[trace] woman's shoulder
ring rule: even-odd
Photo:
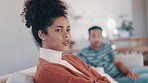
[[[63,79],[61,78],[66,79],[70,79],[68,78],[73,76],[69,73],[71,72],[66,71],[66,70],[65,66],[55,63],[48,62],[45,60],[41,58],[39,58],[39,65],[38,63],[36,74],[40,74],[38,75],[45,77],[43,76],[47,77],[45,76],[49,77],[53,78],[52,77],[60,78]]]
[[[56,71],[64,71],[65,69],[64,68],[66,67],[58,63],[55,63],[49,62],[41,58],[39,58],[39,62],[38,66],[40,69],[40,67],[44,70],[51,72]]]
[[[74,60],[80,60],[80,59],[77,55],[67,54],[68,55],[63,55],[64,60],[65,59]]]
[[[82,66],[83,64],[83,67],[87,65],[86,64],[79,56],[75,55],[64,55],[63,58],[68,61],[72,63],[76,64],[80,66],[81,65]]]

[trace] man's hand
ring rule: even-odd
[[[127,75],[130,79],[135,80],[137,80],[138,79],[140,75],[131,71],[129,71],[129,69],[121,62],[119,58],[115,58],[114,62],[115,62],[116,65],[122,73]]]
[[[140,75],[131,71],[128,71],[127,75],[130,79],[135,80],[137,80],[138,79]]]

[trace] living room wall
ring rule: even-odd
[[[146,20],[147,24],[147,28],[146,26],[147,32],[147,37],[148,35],[148,0],[146,0],[146,18],[147,22]]]
[[[21,11],[22,13],[23,5],[24,1],[22,0],[0,0],[0,75],[2,75],[10,73],[31,67],[37,64],[38,51],[36,47],[33,42],[31,34],[30,29],[27,29],[22,21],[21,21],[22,19],[20,15]]]
[[[147,20],[148,16],[148,7],[147,9],[148,3],[147,5],[148,1],[146,0],[132,0],[132,12],[133,16],[132,14],[133,18],[133,21],[134,25],[133,23],[135,30],[134,28],[136,36],[148,36],[148,25],[147,27],[148,23],[148,18]]]
[[[108,38],[113,38],[113,34],[112,33],[113,29],[115,29],[121,25],[122,18],[120,18],[121,15],[126,17],[127,20],[132,20],[132,0],[91,0],[93,1],[89,0],[66,0],[71,6],[72,8],[73,20],[71,24],[72,24],[72,39],[76,41],[80,49],[84,47],[88,46],[88,34],[87,30],[92,26],[97,25],[102,27],[105,32],[106,30]],[[108,28],[108,21],[109,21],[112,20],[115,22],[115,27],[109,26]],[[83,3],[83,7],[82,5]]]

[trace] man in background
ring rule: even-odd
[[[87,47],[81,50],[78,54],[78,56],[82,58],[86,63],[94,67],[103,67],[105,72],[107,73],[117,81],[120,83],[148,83],[148,73],[148,68],[143,68],[134,72],[128,69],[118,58],[114,57],[115,55],[113,51],[113,50],[109,44],[106,44],[102,41],[104,40],[102,34],[102,28],[98,26],[94,26],[90,28],[89,28],[88,32],[89,34],[89,38],[90,46]],[[147,72],[143,74],[140,74],[141,71],[144,71]],[[144,70],[147,70],[147,71],[146,71]],[[136,72],[138,73],[135,73]]]

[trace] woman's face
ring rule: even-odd
[[[42,47],[44,48],[60,51],[64,51],[68,50],[70,43],[71,34],[70,33],[70,26],[68,20],[63,16],[56,18],[54,21],[53,25],[48,27],[47,29],[48,33],[46,36],[45,33],[42,39]]]

